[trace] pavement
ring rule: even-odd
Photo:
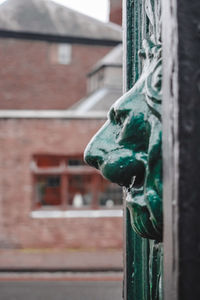
[[[122,300],[122,284],[123,280],[122,269],[122,251],[115,249],[106,249],[102,250],[88,249],[0,249],[0,300],[83,300]]]
[[[0,271],[45,271],[71,271],[75,272],[80,271],[121,271],[123,267],[123,259],[122,250],[116,249],[105,249],[101,250],[91,249],[0,249]]]
[[[5,283],[0,282],[0,288],[1,300],[72,300],[70,299],[77,300],[122,300],[122,286],[120,282],[64,282],[60,281],[58,282],[3,282]]]
[[[46,272],[34,273],[21,272],[21,273],[4,272],[0,274],[0,300],[68,300],[83,300],[122,300],[122,272],[92,272],[94,273],[86,272],[77,273],[71,272],[58,272],[50,273]]]

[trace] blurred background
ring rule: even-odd
[[[109,108],[122,93],[122,36],[121,21],[122,7],[121,0],[83,0],[64,1],[38,0],[0,0],[0,142],[1,146],[0,157],[0,281],[1,299],[121,299],[123,227],[122,216],[122,192],[121,188],[103,179],[97,170],[91,168],[84,163],[83,158],[84,149],[91,138],[104,122]],[[31,292],[31,288],[40,294]]]

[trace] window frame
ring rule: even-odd
[[[69,166],[68,163],[69,160],[76,159],[84,162],[81,155],[70,155],[66,156],[58,155],[42,154],[33,156],[31,163],[31,169],[33,185],[33,192],[32,211],[38,210],[43,211],[55,211],[60,210],[67,211],[65,210],[72,211],[107,210],[121,210],[123,205],[115,205],[112,207],[101,206],[99,203],[99,198],[100,186],[102,186],[102,177],[99,171],[90,167],[86,165],[73,166]],[[91,191],[92,197],[91,204],[87,206],[76,207],[69,204],[69,198],[68,194],[69,190],[69,177],[73,175],[92,175],[91,186]],[[39,201],[37,201],[36,188],[36,184],[38,176],[49,176],[53,175],[60,176],[61,181],[60,185],[61,205],[39,205]],[[59,166],[43,167],[39,167],[37,164],[37,160],[44,157],[55,158],[59,161]]]

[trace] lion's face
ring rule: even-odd
[[[154,61],[154,66],[150,65],[149,72],[144,72],[131,90],[123,96],[112,106],[108,115],[108,120],[90,142],[85,151],[85,159],[88,164],[100,170],[104,177],[113,182],[125,187],[127,192],[127,196],[126,200],[131,216],[132,226],[137,233],[144,237],[161,240],[162,220],[162,187],[161,134],[161,123],[159,117],[153,112],[153,108],[148,104],[147,97],[147,83],[157,65]]]

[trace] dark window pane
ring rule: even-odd
[[[70,175],[69,178],[69,199],[68,204],[75,208],[78,208],[90,206],[92,202],[92,195],[90,187],[91,185],[91,175]]]
[[[60,176],[55,176],[51,175],[53,176],[37,176],[36,179],[36,194],[37,204],[40,206],[52,206],[59,205],[61,204],[61,200],[60,185],[61,181]]]
[[[116,184],[110,183],[105,187],[104,191],[102,191],[99,195],[99,205],[102,206],[109,208],[111,208],[115,206],[121,206],[123,201],[122,190],[122,188]]]
[[[68,165],[71,166],[81,166],[86,165],[82,159],[73,158],[69,158],[71,159],[68,159]]]

